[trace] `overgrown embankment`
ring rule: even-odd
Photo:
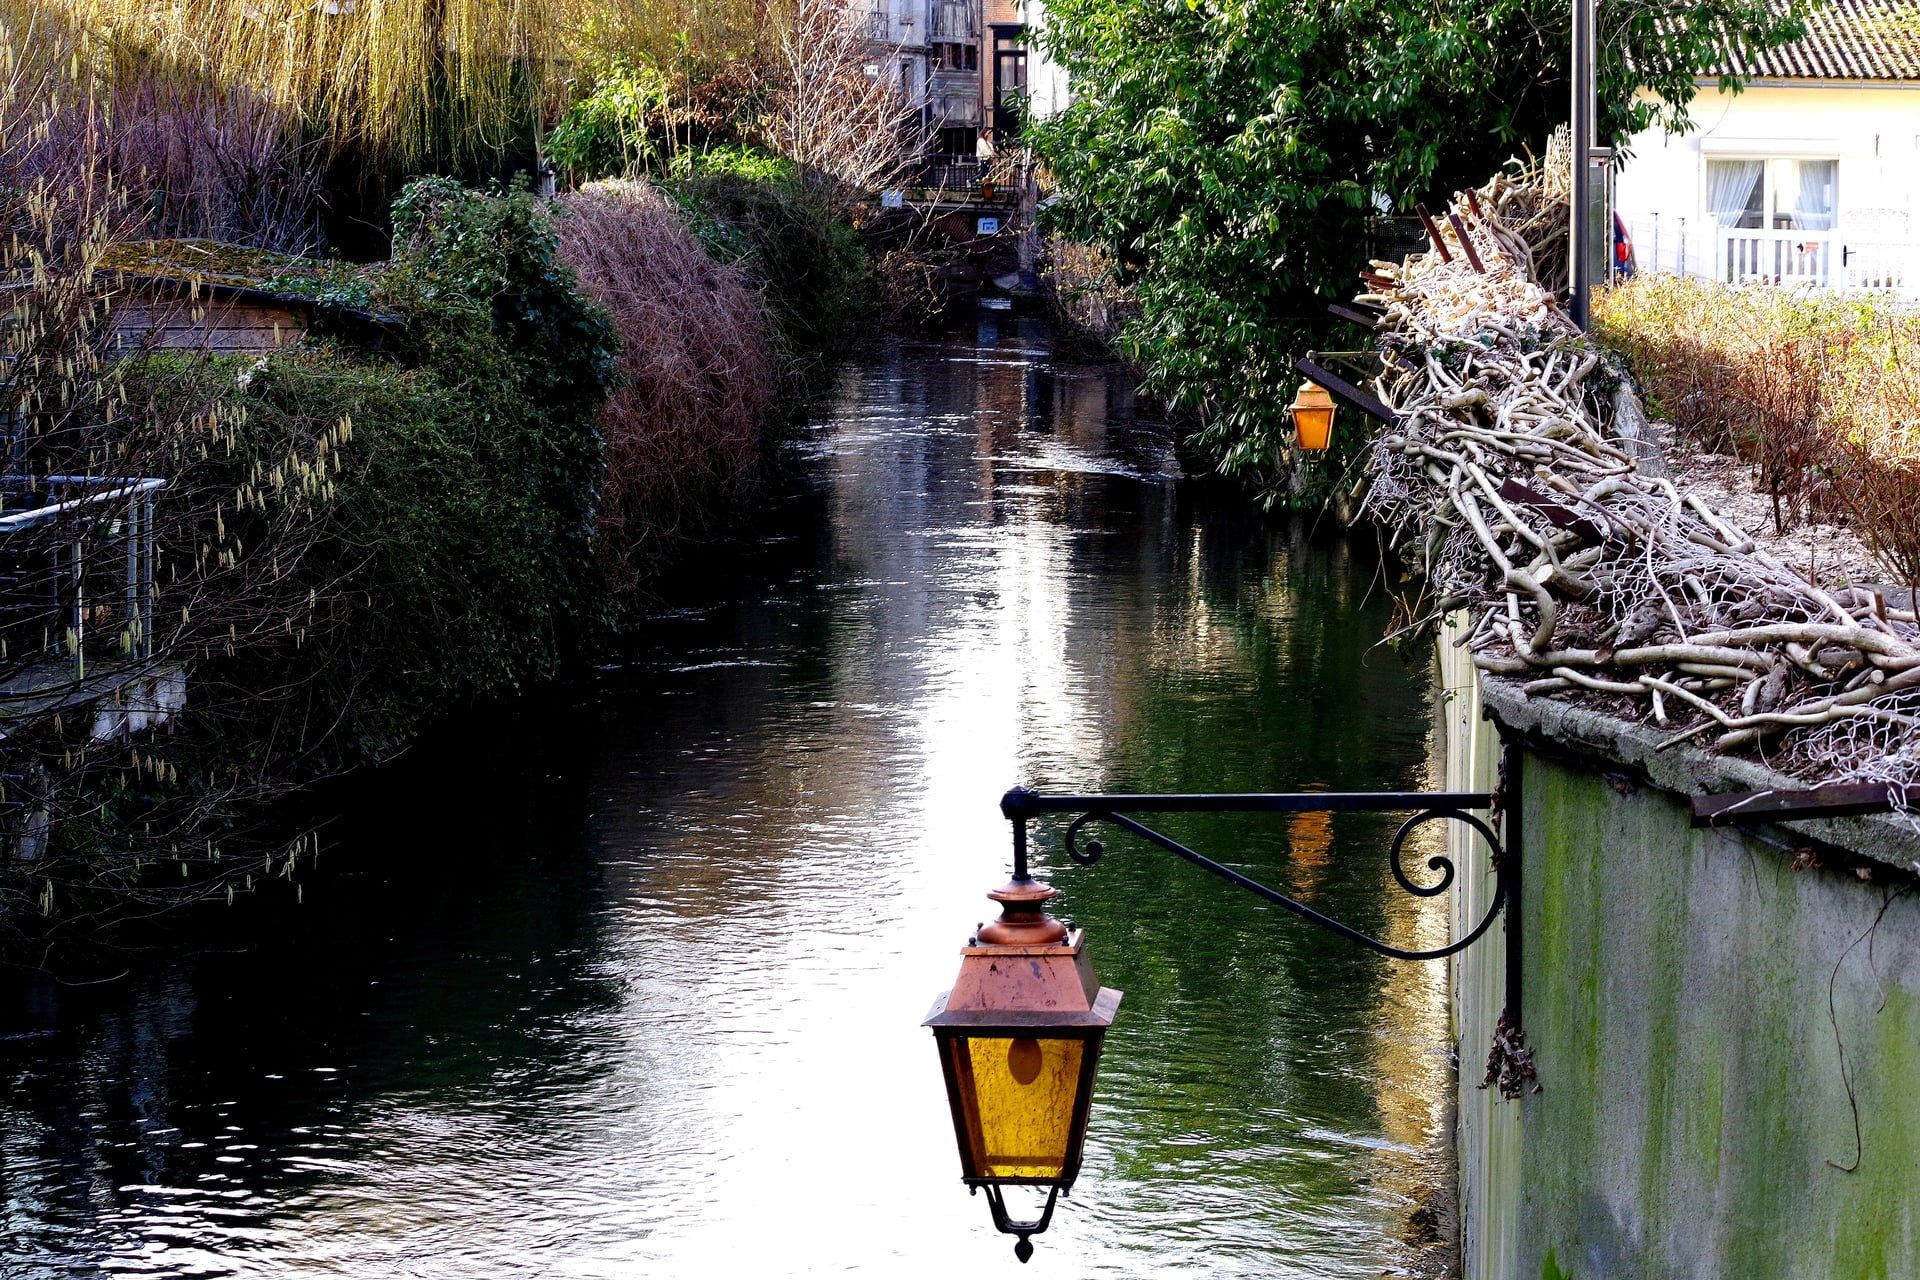
[[[738,176],[670,193],[641,182],[595,185],[551,203],[521,190],[484,195],[444,178],[414,183],[395,205],[393,258],[368,268],[202,246],[124,245],[100,250],[115,272],[178,273],[185,263],[281,297],[325,300],[304,340],[264,354],[222,356],[199,350],[114,349],[125,274],[74,275],[66,291],[20,303],[42,325],[57,300],[77,321],[49,339],[41,368],[77,370],[73,403],[56,417],[30,408],[41,383],[18,379],[7,388],[34,420],[31,469],[133,471],[166,479],[156,510],[154,599],[104,668],[183,673],[189,695],[162,735],[97,735],[88,703],[8,705],[9,765],[34,783],[0,795],[10,849],[0,861],[0,931],[22,938],[91,934],[112,921],[295,871],[306,842],[275,837],[265,807],[277,796],[325,774],[389,758],[442,715],[585,668],[649,599],[662,566],[693,539],[717,533],[754,492],[783,401],[822,349],[815,289],[856,297],[858,253],[819,255],[839,235],[799,193]],[[126,558],[106,524],[70,532],[92,564]],[[66,653],[71,640],[4,655],[23,673]],[[220,312],[187,301],[168,325],[218,324]]]
[[[547,10],[464,8],[459,41],[421,41],[419,23],[292,24],[264,44],[218,6],[132,33],[109,5],[0,6],[15,74],[0,78],[1,417],[11,430],[0,508],[0,940],[91,933],[106,923],[292,872],[305,842],[279,839],[268,806],[292,787],[402,750],[431,718],[586,667],[650,604],[676,555],[747,513],[771,442],[802,389],[861,328],[870,286],[850,200],[903,160],[909,103],[866,68],[863,28],[838,0],[717,7],[691,33],[675,14],[626,7],[609,23],[554,24]],[[557,158],[568,186],[617,173],[548,201],[498,178],[550,174]],[[322,246],[379,262],[306,258]],[[185,65],[163,50],[189,47],[205,54]]]
[[[1920,314],[1885,299],[1796,292],[1765,285],[1735,287],[1693,277],[1649,276],[1622,284],[1595,297],[1595,337],[1625,356],[1657,415],[1671,422],[1687,445],[1736,457],[1751,466],[1771,502],[1776,531],[1784,533],[1806,518],[1826,518],[1847,526],[1866,543],[1890,580],[1911,590],[1920,588]]]

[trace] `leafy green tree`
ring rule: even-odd
[[[1202,422],[1196,442],[1219,466],[1276,498],[1287,475],[1292,356],[1335,337],[1324,304],[1349,294],[1365,256],[1367,215],[1480,182],[1506,157],[1541,142],[1569,110],[1570,5],[1563,0],[1048,0],[1047,46],[1072,77],[1076,101],[1030,134],[1059,187],[1048,213],[1059,232],[1108,250],[1142,308],[1122,339],[1155,391]],[[1697,70],[1721,62],[1724,50],[1773,48],[1799,35],[1801,0],[1601,0],[1601,130],[1615,141],[1652,124],[1684,128]]]

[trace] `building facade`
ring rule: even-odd
[[[919,109],[929,148],[929,161],[944,185],[962,182],[1012,146],[1028,113],[1043,115],[1066,105],[1065,76],[1032,46],[1031,36],[1045,23],[1039,0],[871,0],[866,26],[873,49],[872,73],[891,76],[909,102]]]
[[[1669,137],[1657,128],[1633,137],[1616,180],[1616,209],[1628,229],[1640,268],[1710,276],[1736,283],[1753,281],[1913,293],[1920,287],[1914,244],[1920,219],[1920,46],[1913,34],[1920,12],[1913,0],[1833,0],[1808,16],[1806,38],[1747,63],[1729,64],[1704,76],[1690,111],[1696,126],[1686,134]],[[1717,86],[1721,71],[1745,76],[1745,91],[1729,94]]]

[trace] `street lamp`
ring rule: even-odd
[[[1504,849],[1493,825],[1496,802],[1517,811],[1521,785],[1519,756],[1503,750],[1501,800],[1485,792],[1044,795],[1022,787],[1007,792],[999,806],[1013,828],[1014,873],[1011,882],[987,896],[1001,904],[1001,916],[969,938],[955,985],[936,1001],[925,1023],[935,1034],[966,1185],[986,1192],[995,1227],[1018,1238],[1014,1253],[1024,1263],[1034,1252],[1030,1237],[1046,1231],[1059,1195],[1070,1190],[1079,1170],[1095,1075],[1104,1036],[1118,1009],[1122,993],[1097,985],[1081,936],[1044,912],[1056,890],[1028,875],[1028,823],[1045,815],[1077,815],[1065,828],[1062,850],[1073,863],[1089,867],[1105,856],[1104,842],[1082,834],[1090,823],[1108,824],[1334,934],[1392,959],[1430,962],[1473,946],[1506,913],[1507,997],[1488,1067],[1510,1097],[1535,1073],[1521,1033],[1520,928],[1513,907],[1520,889],[1518,828],[1509,828]],[[1478,922],[1442,947],[1406,948],[1369,936],[1188,847],[1131,816],[1140,813],[1233,813],[1279,815],[1337,812],[1409,813],[1387,844],[1386,866],[1402,891],[1427,899],[1445,893],[1457,878],[1453,857],[1437,852],[1424,861],[1431,883],[1412,879],[1405,862],[1407,840],[1431,821],[1458,821],[1487,848],[1494,888]],[[1044,1208],[1034,1220],[1011,1220],[1005,1207],[1004,1187],[1046,1187]]]
[[[1044,905],[1057,891],[1027,875],[1023,824],[1018,829],[1014,879],[987,897],[1002,904],[999,919],[980,927],[962,950],[962,964],[952,989],[938,997],[924,1024],[933,1030],[942,1066],[965,1182],[972,1191],[985,1190],[995,1228],[1018,1237],[1014,1253],[1024,1263],[1034,1252],[1029,1237],[1047,1230],[1059,1194],[1070,1190],[1079,1170],[1095,1076],[1103,1038],[1120,1004],[1121,992],[1099,986],[1080,934],[1045,913]],[[1036,1220],[1010,1219],[1004,1198],[1006,1186],[1046,1187],[1045,1206]]]
[[[1327,389],[1310,379],[1302,383],[1289,407],[1299,447],[1304,452],[1323,452],[1329,447],[1332,425],[1336,410],[1335,402]]]

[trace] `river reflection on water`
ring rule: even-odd
[[[1375,645],[1388,623],[1365,548],[1200,501],[1177,485],[1168,442],[1106,370],[1051,359],[1027,330],[984,326],[976,340],[902,345],[850,368],[799,445],[798,478],[765,515],[777,535],[709,584],[712,603],[662,616],[637,661],[590,692],[548,697],[441,737],[405,766],[355,786],[303,897],[193,919],[187,944],[99,987],[28,981],[0,987],[0,1275],[549,1277],[1374,1276],[1403,1264],[1407,1211],[1435,1179],[1445,1061],[1442,965],[1392,965],[1119,837],[1098,869],[1058,868],[1057,828],[1040,832],[1040,850],[1107,983],[1128,993],[1107,1051],[1083,1178],[1025,1269],[961,1187],[925,1013],[1006,869],[1008,838],[994,804],[1003,788],[1190,790],[1417,787],[1428,782],[1426,679]],[[1388,818],[1171,820],[1167,827],[1357,926],[1406,944],[1444,936],[1444,907],[1393,893],[1384,859]]]

